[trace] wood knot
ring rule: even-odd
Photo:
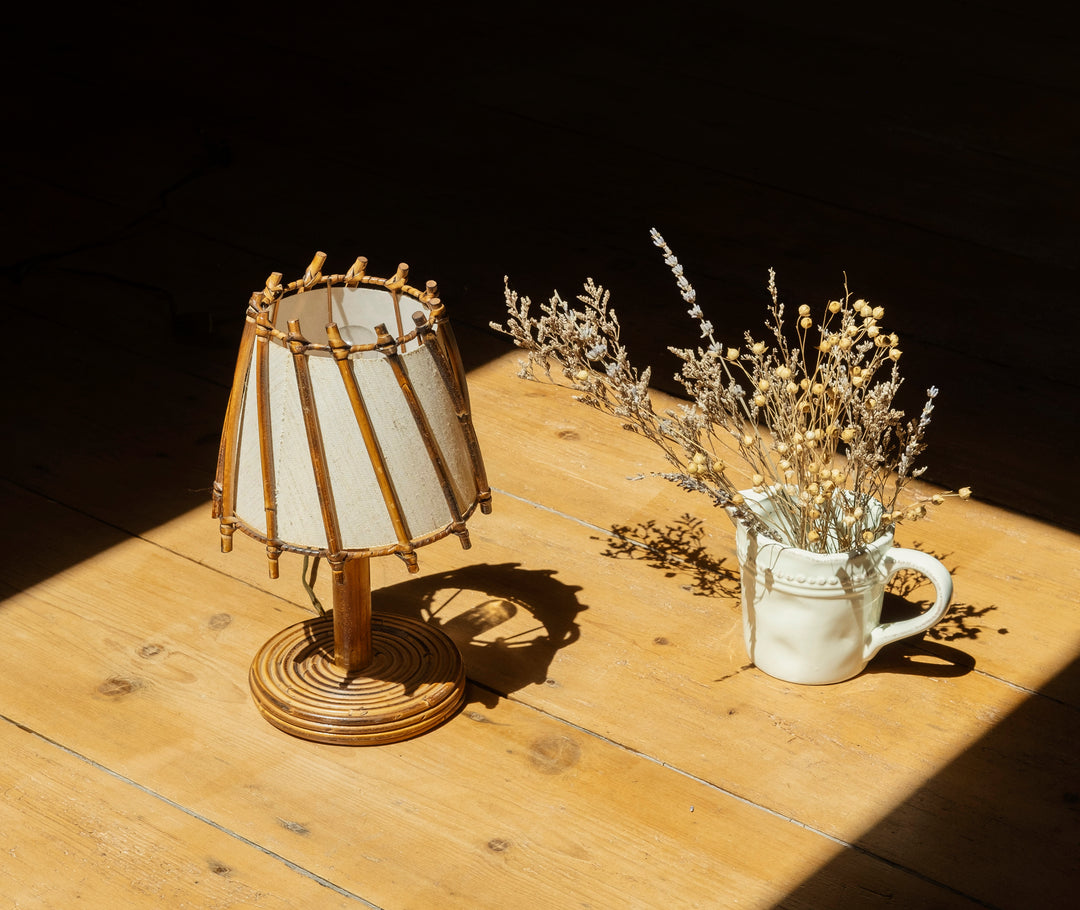
[[[511,842],[503,838],[497,837],[490,840],[487,844],[487,848],[493,852],[500,853],[507,851],[511,847]]]
[[[98,688],[98,692],[109,697],[120,697],[129,694],[142,686],[142,680],[125,677],[115,676],[107,678]]]
[[[576,765],[580,759],[581,747],[576,741],[565,735],[549,735],[537,739],[531,744],[528,755],[530,764],[542,774],[559,774]]]

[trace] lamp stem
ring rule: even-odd
[[[354,673],[369,665],[373,659],[371,617],[371,591],[370,558],[364,555],[345,559],[340,575],[335,574],[333,589],[334,663],[347,673]]]

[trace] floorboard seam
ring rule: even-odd
[[[231,838],[283,864],[293,871],[344,897],[350,898],[373,910],[382,910],[379,906],[312,871],[240,834],[124,775],[4,714],[0,714],[1,720],[96,770],[109,776],[181,812],[191,818],[209,826]]]
[[[801,828],[846,849],[854,851],[903,873],[912,876],[950,893],[971,901],[977,905],[995,910],[995,906],[940,881],[855,843],[842,839],[823,830],[754,801],[731,790],[697,776],[674,765],[546,711],[519,699],[498,692],[470,678],[471,683],[556,722],[572,728],[581,734],[643,759],[682,776],[713,791],[731,798],[744,805]]]

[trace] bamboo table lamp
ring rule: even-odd
[[[471,418],[464,372],[453,333],[433,281],[422,291],[407,285],[408,266],[402,263],[391,280],[366,275],[367,260],[360,256],[346,274],[322,275],[325,254],[319,252],[302,278],[283,287],[278,272],[250,300],[222,436],[214,492],[214,517],[220,520],[222,552],[229,552],[237,528],[265,544],[271,579],[278,576],[278,559],[284,550],[327,560],[332,571],[333,613],[288,627],[265,643],[251,665],[249,680],[257,706],[269,723],[295,736],[321,742],[360,745],[396,742],[425,732],[451,717],[464,702],[465,670],[457,647],[441,630],[418,621],[371,611],[370,557],[397,554],[416,573],[416,549],[453,533],[468,548],[467,520],[477,508],[490,513],[491,496]]]

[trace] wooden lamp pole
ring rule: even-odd
[[[370,664],[373,658],[370,556],[359,556],[345,559],[340,575],[334,574],[333,590],[334,664],[348,674],[358,673]]]

